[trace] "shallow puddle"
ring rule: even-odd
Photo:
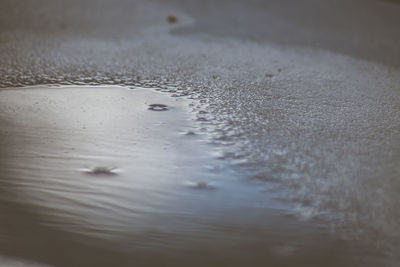
[[[277,199],[285,199],[286,192],[263,183],[248,180],[246,174],[230,167],[229,162],[217,158],[214,148],[206,143],[201,135],[195,135],[201,128],[189,108],[190,99],[170,97],[166,94],[147,89],[128,90],[122,87],[85,87],[67,86],[0,90],[0,144],[2,148],[0,156],[0,254],[21,258],[56,266],[377,266],[386,262],[373,247],[354,240],[348,240],[330,232],[329,217],[319,216],[312,220],[300,220],[291,204]],[[148,108],[155,103],[169,108],[164,112],[154,112]]]

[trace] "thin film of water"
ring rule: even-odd
[[[195,101],[148,89],[138,88],[131,90],[116,86],[103,87],[63,86],[2,90],[0,94],[1,120],[6,122],[0,131],[2,150],[0,165],[2,170],[1,185],[2,196],[0,202],[2,224],[0,250],[9,256],[42,262],[55,266],[110,266],[111,262],[117,266],[158,266],[163,262],[169,266],[219,266],[227,264],[231,266],[265,266],[266,262],[278,266],[348,266],[380,262],[378,257],[358,259],[361,252],[375,252],[369,247],[330,235],[323,214],[310,220],[298,218],[292,203],[282,201],[290,192],[271,184],[253,180],[247,171],[234,166],[228,158],[221,156],[222,147],[211,145],[207,129],[210,125],[206,118],[201,120],[190,110],[195,106],[202,107]],[[62,257],[56,251],[70,251]],[[200,116],[207,113],[201,108]],[[325,263],[331,257],[330,265]]]

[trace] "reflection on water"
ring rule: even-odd
[[[115,88],[62,87],[2,90],[0,94],[0,106],[1,112],[0,149],[0,253],[57,266],[379,266],[387,266],[385,256],[372,245],[356,240],[350,240],[331,230],[332,217],[324,214],[308,220],[299,220],[291,204],[277,199],[285,199],[286,191],[246,179],[246,175],[228,167],[228,163],[217,159],[199,134],[181,135],[182,132],[195,133],[199,130],[187,111],[188,100],[170,97],[151,90]],[[170,107],[166,112],[153,112],[147,108],[155,102]]]

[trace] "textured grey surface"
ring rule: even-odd
[[[0,6],[0,87],[7,87],[53,83],[64,84],[113,84],[168,87],[200,99],[203,105],[194,110],[206,120],[204,126],[212,143],[220,147],[222,158],[238,166],[246,178],[253,178],[293,191],[286,199],[292,201],[303,218],[311,219],[325,212],[332,214],[332,225],[344,223],[346,231],[369,244],[377,245],[394,258],[398,256],[400,214],[397,205],[399,200],[400,154],[400,8],[397,1],[134,1],[20,1],[2,0]],[[166,18],[171,12],[180,19],[177,24],[168,24]]]

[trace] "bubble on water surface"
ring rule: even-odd
[[[116,175],[118,172],[117,168],[113,166],[95,166],[84,169],[84,173],[85,172],[89,174],[96,175]]]
[[[168,110],[168,106],[164,104],[150,104],[148,109],[154,111],[166,111]]]

